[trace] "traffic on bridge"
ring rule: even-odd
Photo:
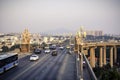
[[[63,36],[54,36],[51,38],[50,36],[44,37],[43,38],[43,42],[39,40],[41,40],[41,39],[37,34],[37,38],[39,39],[36,39],[37,43],[33,42],[32,43],[34,44],[30,44],[30,34],[26,28],[24,32],[23,32],[21,41],[20,42],[20,46],[16,46],[14,47],[18,49],[11,50],[13,51],[6,52],[8,49],[3,44],[2,50],[3,53],[0,54],[0,80],[97,80],[97,78],[93,69],[97,67],[99,67],[101,68],[110,63],[110,67],[113,68],[115,63],[117,62],[117,48],[119,48],[120,44],[120,43],[116,42],[111,42],[113,43],[107,42],[88,42],[84,40],[86,38],[86,34],[81,28],[79,32],[74,36],[73,35]],[[99,62],[98,60],[97,62],[95,54],[98,52],[95,52],[95,48],[96,48],[100,49],[98,53],[100,58],[98,58]],[[109,50],[110,58],[107,58],[107,54],[108,54],[107,50],[109,47]],[[108,63],[107,59],[110,59]],[[35,41],[35,39],[32,40]],[[103,54],[104,52],[104,56]],[[114,56],[113,54],[114,52]]]

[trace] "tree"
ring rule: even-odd
[[[2,52],[8,52],[9,50],[8,46],[4,46],[6,45],[2,46]]]
[[[16,48],[20,49],[20,44],[16,44],[12,46],[11,45],[10,51],[12,51],[16,49]]]
[[[108,65],[101,67],[103,68],[97,67],[93,69],[96,75],[99,80],[120,80],[120,73],[118,72],[116,67],[111,68],[110,65],[111,64],[106,64]]]

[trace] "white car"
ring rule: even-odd
[[[44,53],[50,53],[50,50],[48,49],[44,51],[46,52]]]
[[[62,50],[65,48],[61,46],[61,47],[58,48]]]
[[[39,58],[39,56],[37,55],[31,55],[30,58],[31,61],[36,60],[40,59]]]

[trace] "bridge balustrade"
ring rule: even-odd
[[[90,65],[88,60],[84,54],[83,53],[83,57],[86,63],[86,66],[84,66],[88,69],[91,79],[92,80],[97,80],[97,78],[94,72],[93,71],[93,70]]]

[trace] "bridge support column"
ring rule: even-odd
[[[93,47],[91,47],[90,50],[90,64],[93,69],[95,66],[95,51]]]
[[[114,63],[118,62],[117,61],[117,49],[115,45],[114,47]]]
[[[100,48],[100,58],[99,63],[99,67],[103,67],[103,56],[102,53],[103,55],[103,50],[101,46]]]
[[[104,46],[104,59],[103,64],[106,65],[106,46]]]
[[[110,66],[113,67],[113,47],[110,47]]]

